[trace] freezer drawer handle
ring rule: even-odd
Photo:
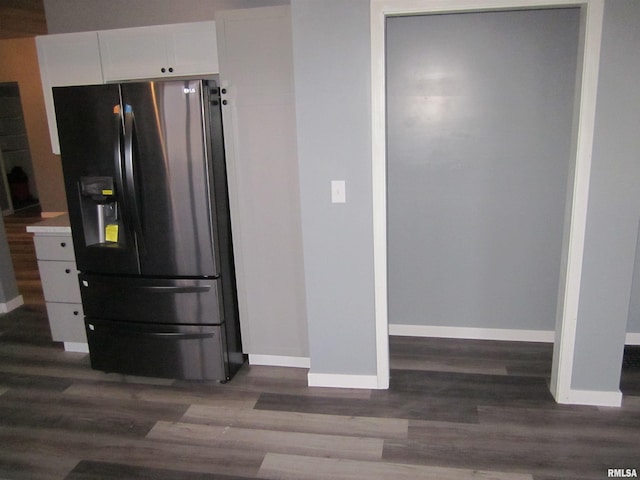
[[[130,289],[143,290],[152,293],[191,293],[206,292],[212,289],[212,285],[209,284],[201,285],[143,285],[127,284],[125,288]],[[116,282],[102,281],[95,281],[82,280],[82,287],[89,287],[89,283],[108,285],[116,285],[120,286],[120,284]]]
[[[103,332],[105,331],[111,334],[115,334],[119,336],[132,337],[142,337],[172,340],[179,340],[200,339],[211,338],[215,337],[215,332],[197,333],[167,332],[147,332],[124,330],[100,326],[99,330]],[[96,327],[92,324],[88,324],[89,330],[96,332]]]
[[[136,288],[147,291],[151,292],[164,293],[170,292],[181,293],[190,293],[205,292],[210,290],[211,286],[210,285],[194,286],[133,286],[130,288]]]

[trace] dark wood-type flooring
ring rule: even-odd
[[[640,468],[640,366],[625,366],[622,374],[623,408],[606,408],[556,405],[548,390],[552,350],[548,344],[391,337],[391,388],[387,391],[306,387],[306,369],[246,366],[226,385],[123,376],[92,371],[86,354],[66,352],[50,338],[30,236],[22,232],[25,224],[35,221],[25,215],[5,218],[20,287],[27,305],[0,317],[0,479],[134,479],[209,480],[256,479],[480,479],[605,479],[609,468]]]

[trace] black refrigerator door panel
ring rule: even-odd
[[[197,325],[216,325],[224,321],[221,311],[221,304],[219,300],[219,279],[151,279],[136,277],[104,276],[85,274],[80,274],[80,288],[84,312],[87,317],[95,317],[108,320],[118,320],[145,323]]]
[[[227,360],[224,351],[224,326],[181,326],[109,321],[97,318],[85,317],[85,324],[92,368],[108,372],[146,376],[174,378],[189,380],[210,380],[225,381],[229,378]]]
[[[53,89],[67,199],[77,264],[80,271],[128,274],[136,274],[140,271],[134,235],[130,227],[131,219],[127,213],[122,177],[122,158],[119,146],[123,131],[122,116],[120,112],[120,94],[118,85],[96,85],[75,87],[57,87]]]
[[[215,276],[219,274],[215,229],[215,211],[211,204],[212,200],[211,191],[212,175],[205,129],[207,124],[204,114],[202,82],[194,80],[121,84],[121,90],[125,119],[125,131],[124,152],[127,183],[138,219],[136,236],[138,240],[141,274],[149,276]]]

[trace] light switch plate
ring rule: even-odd
[[[331,199],[332,203],[346,203],[346,186],[344,180],[331,180]]]

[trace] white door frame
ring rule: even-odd
[[[378,388],[388,388],[389,378],[387,255],[386,181],[386,120],[385,49],[385,17],[393,15],[474,12],[496,10],[577,6],[582,8],[581,36],[578,66],[572,149],[573,155],[566,209],[562,261],[551,384],[551,391],[558,403],[574,403],[577,397],[571,387],[586,222],[594,126],[604,0],[371,0],[372,136],[372,166],[375,308]]]

